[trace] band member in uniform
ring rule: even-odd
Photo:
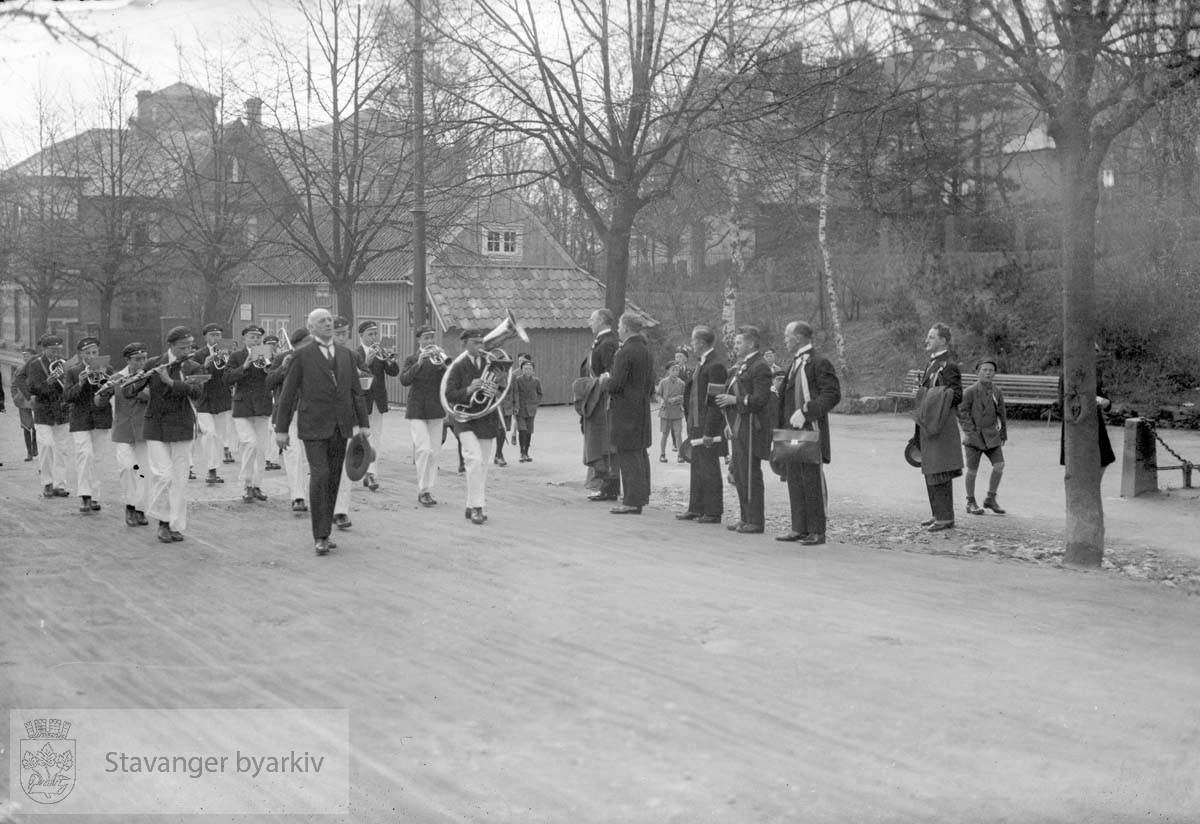
[[[241,462],[239,480],[244,490],[242,500],[247,503],[267,500],[267,496],[261,491],[268,451],[271,447],[270,420],[273,407],[272,396],[266,385],[266,369],[270,361],[251,357],[252,348],[263,343],[264,330],[259,326],[251,325],[242,330],[243,347],[231,355],[222,376],[225,383],[233,388],[232,414],[239,441]]]
[[[396,352],[386,352],[381,344],[379,325],[374,321],[367,320],[358,325],[360,346],[355,349],[356,359],[359,369],[370,373],[373,379],[366,396],[376,456],[363,479],[363,485],[375,492],[378,488],[376,473],[383,441],[383,414],[388,411],[388,397],[385,376],[397,377],[400,373],[400,365],[396,359]]]
[[[746,534],[763,533],[765,524],[764,489],[761,461],[769,459],[773,422],[769,417],[768,404],[772,397],[773,372],[759,351],[760,335],[757,327],[747,326],[740,329],[734,340],[734,349],[738,360],[730,374],[725,393],[717,395],[716,402],[726,412],[727,432],[732,441],[731,473],[738,493],[740,508],[739,523],[726,525],[728,530]]]
[[[333,318],[326,309],[317,309],[309,314],[307,324],[313,342],[295,350],[281,391],[275,425],[275,440],[281,449],[287,450],[290,445],[289,429],[294,410],[298,417],[297,431],[310,465],[309,495],[315,554],[324,555],[336,545],[329,540],[333,511],[339,489],[348,439],[354,434],[355,426],[370,435],[369,420],[353,354],[347,349],[333,342]]]
[[[144,433],[146,411],[149,403],[150,391],[146,382],[142,382],[142,387],[132,398],[117,389],[118,384],[143,372],[148,358],[148,346],[140,342],[132,342],[124,347],[122,353],[127,366],[112,375],[112,379],[99,390],[98,396],[113,399],[113,426],[111,432],[123,501],[125,506],[125,524],[131,527],[149,524],[145,514],[148,504],[149,485],[146,476],[149,471],[148,449]]]
[[[301,448],[283,450],[282,460],[289,487],[292,503],[291,508],[294,513],[308,513],[307,499],[309,480],[309,469],[305,450]],[[312,341],[307,328],[300,328],[290,334],[291,352],[277,352],[266,378],[266,385],[273,393],[275,402],[272,424],[273,429],[280,412],[279,401],[283,383],[293,360],[295,350]],[[288,433],[299,444],[298,431],[298,419],[293,417]]]
[[[26,365],[29,391],[33,399],[34,422],[39,444],[38,466],[43,490],[43,497],[70,497],[66,487],[68,460],[70,454],[69,411],[63,397],[66,365],[62,358],[62,337],[47,333],[38,340],[43,354]]]
[[[592,416],[582,421],[585,440],[585,462],[589,467],[592,483],[598,484],[598,490],[587,497],[590,501],[617,501],[620,494],[620,473],[616,463],[616,449],[612,446],[607,395],[601,386],[601,397]],[[583,370],[582,377],[597,378],[610,371],[620,343],[617,334],[613,328],[614,320],[612,312],[604,308],[595,310],[590,317],[589,324],[595,336],[590,353]]]
[[[189,359],[194,350],[194,336],[187,327],[179,326],[169,330],[166,341],[169,350],[149,365],[144,379],[131,383],[122,390],[127,399],[133,399],[148,385],[150,394],[145,414],[144,433],[146,439],[149,468],[149,489],[146,513],[158,521],[157,539],[162,543],[182,542],[187,525],[187,502],[186,487],[195,422],[193,402],[200,395],[200,384],[186,380],[189,374],[201,372],[200,367]]]
[[[438,480],[438,458],[444,436],[443,432],[446,413],[440,401],[440,384],[446,368],[446,353],[436,345],[436,332],[432,326],[421,326],[416,329],[416,351],[406,358],[400,374],[400,383],[408,389],[406,417],[409,421],[417,473],[418,503],[430,508],[438,503],[431,494]]]
[[[781,541],[797,541],[804,545],[824,545],[826,537],[826,494],[823,465],[831,460],[831,443],[827,415],[841,401],[840,384],[831,361],[815,351],[812,345],[813,330],[810,323],[795,321],[786,325],[784,337],[786,346],[794,355],[779,387],[780,406],[779,427],[812,430],[815,425],[820,433],[822,463],[789,463],[785,469],[790,505],[791,529],[775,539]]]
[[[454,421],[453,426],[462,446],[467,488],[465,516],[475,524],[482,525],[486,520],[486,488],[487,474],[495,453],[495,440],[501,429],[498,409],[489,414],[465,422]],[[455,358],[446,381],[445,398],[449,405],[471,405],[477,392],[488,393],[489,387],[482,378],[487,364],[487,355],[483,349],[484,332],[480,330],[466,330],[460,335],[466,349],[466,357]]]
[[[11,385],[11,392],[13,404],[17,408],[25,446],[27,453],[24,461],[29,462],[38,457],[38,450],[36,432],[34,425],[32,397],[29,392],[28,383],[28,364],[37,357],[37,351],[26,346],[22,351],[25,363],[13,373]]]
[[[675,516],[680,520],[693,520],[707,524],[720,523],[723,513],[723,484],[721,460],[727,450],[725,440],[718,441],[723,432],[725,421],[714,395],[707,392],[710,384],[725,385],[727,380],[726,366],[714,349],[715,334],[711,327],[701,325],[694,328],[691,340],[693,350],[698,353],[698,363],[685,382],[684,406],[687,423],[687,436],[691,441],[702,440],[700,444],[691,446],[689,507],[687,511]]]
[[[69,426],[74,444],[77,492],[81,499],[80,513],[90,514],[101,509],[100,503],[95,499],[99,481],[96,466],[97,453],[105,448],[112,425],[112,409],[107,397],[96,397],[100,385],[108,380],[112,369],[107,367],[101,371],[90,369],[83,358],[99,356],[99,340],[93,337],[85,337],[78,342],[77,349],[80,360],[66,371],[64,398],[69,406]]]
[[[232,398],[230,386],[221,378],[231,353],[221,351],[217,345],[223,336],[223,329],[219,324],[209,323],[202,328],[205,344],[192,356],[212,378],[202,386],[201,394],[195,405],[197,424],[200,434],[193,447],[193,464],[207,470],[206,483],[216,484],[225,482],[217,473],[218,464],[222,461],[222,453],[229,451],[225,444],[232,421]]]

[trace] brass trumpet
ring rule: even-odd
[[[64,382],[66,361],[60,358],[50,362],[48,370],[48,379],[58,381],[61,386]]]
[[[229,360],[230,354],[229,350],[223,349],[219,349],[212,354],[212,367],[218,370],[223,370],[227,365]]]
[[[377,343],[368,348],[376,358],[388,361],[394,360],[397,354],[393,351],[384,348],[381,343]]]
[[[419,351],[419,357],[427,360],[434,365],[441,366],[445,364],[447,357],[446,352],[439,346],[435,344],[431,344],[423,347]]]

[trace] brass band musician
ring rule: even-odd
[[[378,322],[371,320],[360,322],[358,329],[360,344],[354,351],[358,367],[372,376],[371,386],[367,389],[366,398],[371,430],[374,436],[375,460],[371,462],[362,484],[374,492],[378,489],[376,473],[381,454],[383,438],[383,416],[388,410],[388,396],[385,376],[397,377],[400,373],[400,366],[396,359],[396,353],[382,347]]]

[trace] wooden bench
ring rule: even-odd
[[[1058,386],[1058,376],[1050,375],[1030,375],[996,374],[993,380],[995,386],[1001,390],[1006,406],[1024,406],[1053,407],[1059,403]],[[899,399],[915,399],[922,373],[921,369],[912,369],[905,373],[901,389],[887,392],[885,396],[893,399],[893,415],[897,412]],[[964,389],[977,382],[977,374],[964,372],[961,377]],[[1048,423],[1052,416],[1047,416]]]

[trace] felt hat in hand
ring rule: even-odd
[[[375,451],[371,446],[366,433],[360,432],[351,438],[348,444],[345,460],[345,469],[347,477],[353,482],[357,482],[365,476],[371,463],[375,460]]]

